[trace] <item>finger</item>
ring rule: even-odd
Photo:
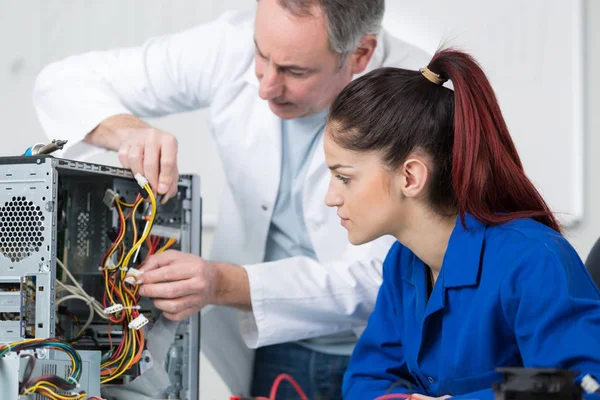
[[[144,149],[140,143],[131,143],[128,154],[129,168],[134,175],[138,173],[143,174],[143,165]]]
[[[152,140],[148,140],[145,144],[143,155],[143,175],[148,181],[152,189],[155,194],[157,191],[160,150],[159,144]]]
[[[128,157],[130,148],[130,144],[131,143],[127,142],[124,144],[119,148],[118,155],[119,160],[123,168],[128,169],[130,169],[130,165]]]
[[[181,321],[185,319],[198,313],[199,311],[198,309],[194,308],[189,308],[184,311],[177,313],[171,313],[163,312],[163,315],[170,320],[175,321]]]
[[[161,204],[165,204],[169,199],[173,197],[177,194],[178,188],[179,175],[177,166],[174,167],[172,181],[173,183],[161,202]]]
[[[144,272],[142,280],[144,284],[179,281],[189,279],[195,276],[196,272],[191,266],[190,264],[185,265],[177,264],[172,265],[168,265],[148,271],[144,270]]]
[[[144,297],[168,299],[175,299],[193,294],[201,294],[195,286],[193,280],[189,279],[183,281],[149,284],[143,283],[139,289],[139,294]]]
[[[177,152],[178,148],[177,141],[174,136],[169,135],[165,135],[162,140],[160,159],[160,167],[158,191],[159,194],[166,194],[173,184],[177,184],[173,180],[173,173],[177,166]]]
[[[190,308],[196,310],[202,307],[203,303],[203,297],[198,295],[189,295],[184,297],[176,299],[154,299],[154,305],[160,310],[172,314],[176,314],[186,310]]]
[[[138,269],[144,272],[144,273],[158,268],[164,266],[169,265],[183,259],[184,253],[174,250],[168,250],[161,253],[153,255],[147,258]]]

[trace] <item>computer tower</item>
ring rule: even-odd
[[[201,243],[201,203],[199,177],[192,175],[180,175],[177,195],[163,205],[157,202],[153,217],[149,201],[140,198],[144,191],[129,171],[125,169],[46,156],[0,157],[0,345],[38,338],[57,338],[83,352],[97,352],[104,363],[108,352],[123,348],[120,342],[129,340],[128,329],[109,321],[97,311],[100,303],[106,302],[108,266],[115,266],[123,254],[148,232],[148,237],[131,258],[128,267],[136,267],[151,253],[170,245],[172,249],[200,255]],[[149,322],[136,334],[144,333],[143,350],[138,345],[136,361],[132,358],[118,367],[130,366],[125,373],[101,386],[102,397],[108,399],[139,399],[156,398],[197,400],[199,396],[198,380],[199,372],[200,326],[199,314],[179,323],[167,320],[156,310],[150,299],[141,298],[135,307],[141,318]],[[13,357],[0,357],[0,388],[14,387],[14,382],[3,381],[19,374],[6,372],[22,360],[15,361]],[[128,230],[119,241],[119,248],[107,259],[124,220]],[[129,208],[127,220],[114,204],[117,196],[121,204],[138,205],[136,209]],[[54,358],[52,349],[43,360],[45,364]],[[43,398],[32,394],[23,398]],[[72,291],[78,284],[82,291]]]

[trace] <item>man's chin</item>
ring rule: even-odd
[[[291,103],[285,103],[281,104],[271,101],[268,101],[271,111],[275,114],[282,119],[289,119],[298,118],[301,114],[298,108],[295,104]]]

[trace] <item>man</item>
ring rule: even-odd
[[[227,13],[214,22],[181,33],[149,40],[143,47],[84,54],[46,67],[35,84],[34,103],[46,134],[118,151],[123,166],[143,174],[158,192],[171,197],[177,189],[177,141],[173,135],[154,129],[138,118],[156,116],[209,107],[212,129],[224,166],[228,184],[210,260],[170,250],[145,262],[141,295],[153,298],[156,306],[170,319],[181,320],[210,305],[230,306],[242,310],[240,326],[246,345],[257,350],[252,387],[253,395],[267,395],[277,373],[290,372],[307,391],[310,398],[341,398],[341,379],[356,339],[354,331],[363,327],[374,305],[381,278],[381,264],[392,241],[388,238],[358,247],[351,246],[336,214],[323,204],[330,176],[323,157],[322,132],[329,104],[355,76],[377,67],[392,66],[415,69],[426,65],[430,58],[423,52],[380,31],[385,0],[258,0],[255,16],[239,12]],[[203,341],[203,352],[214,348]],[[281,392],[282,398],[293,398],[292,393]],[[208,324],[203,312],[203,327]]]

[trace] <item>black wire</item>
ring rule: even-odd
[[[26,358],[30,359],[27,362],[24,374],[23,379],[19,385],[19,393],[22,393],[25,387],[27,387],[28,383],[35,368],[36,358],[34,355],[30,354],[23,354],[19,356],[22,358]]]
[[[79,344],[86,339],[92,342],[97,346],[99,347],[100,345],[97,339],[94,337],[90,335],[84,335],[86,336],[81,336],[70,343],[75,344]]]

